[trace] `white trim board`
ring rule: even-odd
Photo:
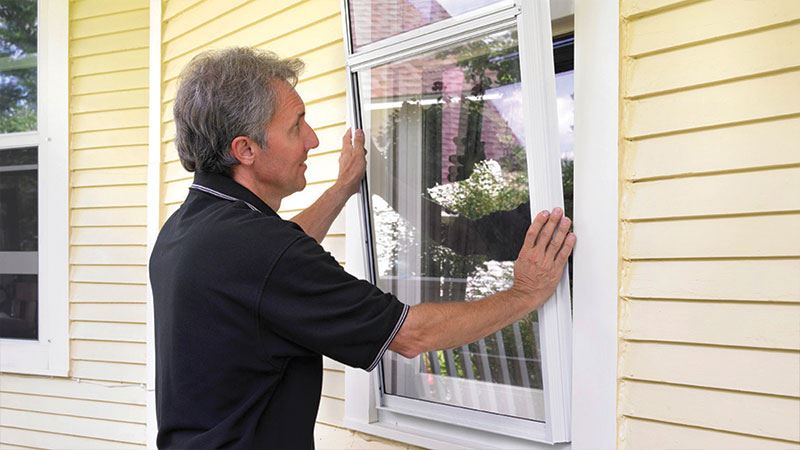
[[[575,7],[575,169],[574,197],[575,232],[578,238],[574,256],[573,327],[572,449],[616,449],[617,312],[618,256],[618,191],[619,19],[618,2],[594,1],[577,1]]]
[[[162,0],[150,0],[149,11],[149,53],[148,148],[146,234],[148,269],[150,256],[160,229],[161,194],[161,95],[162,89],[161,78],[161,40]],[[148,275],[147,280],[146,380],[146,441],[148,449],[156,449],[157,423],[155,404],[155,355],[154,316],[152,292]]]

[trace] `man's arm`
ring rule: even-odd
[[[390,345],[390,349],[410,359],[426,351],[452,348],[473,342],[517,321],[540,306],[552,295],[562,275],[564,267],[576,241],[575,235],[569,232],[570,220],[564,216],[561,209],[556,207],[551,214],[544,212],[538,214],[529,229],[514,268],[514,283],[512,288],[473,302],[429,303],[416,305],[411,308],[405,321]]]
[[[364,144],[365,138],[362,130],[356,130],[355,145],[353,144],[351,130],[348,130],[343,137],[342,150],[339,160],[339,172],[337,180],[333,186],[324,192],[320,198],[307,208],[295,216],[290,220],[297,224],[310,236],[318,242],[323,240],[333,222],[339,214],[347,201],[354,193],[358,192],[366,167]]]

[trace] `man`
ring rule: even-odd
[[[366,168],[363,132],[345,133],[337,181],[320,199],[289,222],[276,215],[283,198],[304,188],[307,152],[320,144],[306,121],[304,104],[293,87],[303,63],[279,59],[274,54],[239,48],[201,54],[185,69],[175,102],[176,146],[184,168],[197,173],[185,203],[164,223],[149,262],[154,301],[156,337],[156,395],[159,429],[157,445],[163,448],[313,448],[313,428],[320,398],[323,354],[354,367],[372,371],[388,347],[408,358],[433,349],[451,348],[472,342],[510,324],[540,306],[553,293],[575,241],[560,209],[538,214],[528,232],[516,264],[513,288],[478,301],[408,306],[370,284],[348,275],[319,244],[349,197],[356,193]]]

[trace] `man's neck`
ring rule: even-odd
[[[249,171],[239,170],[235,170],[239,167],[235,167],[232,172],[232,179],[252,192],[271,208],[275,213],[279,210],[283,195],[270,189],[270,186],[259,182]]]

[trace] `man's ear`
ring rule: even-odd
[[[253,164],[257,148],[256,147],[254,142],[249,138],[245,136],[237,136],[231,141],[230,150],[231,155],[238,160],[240,164],[248,166]]]

